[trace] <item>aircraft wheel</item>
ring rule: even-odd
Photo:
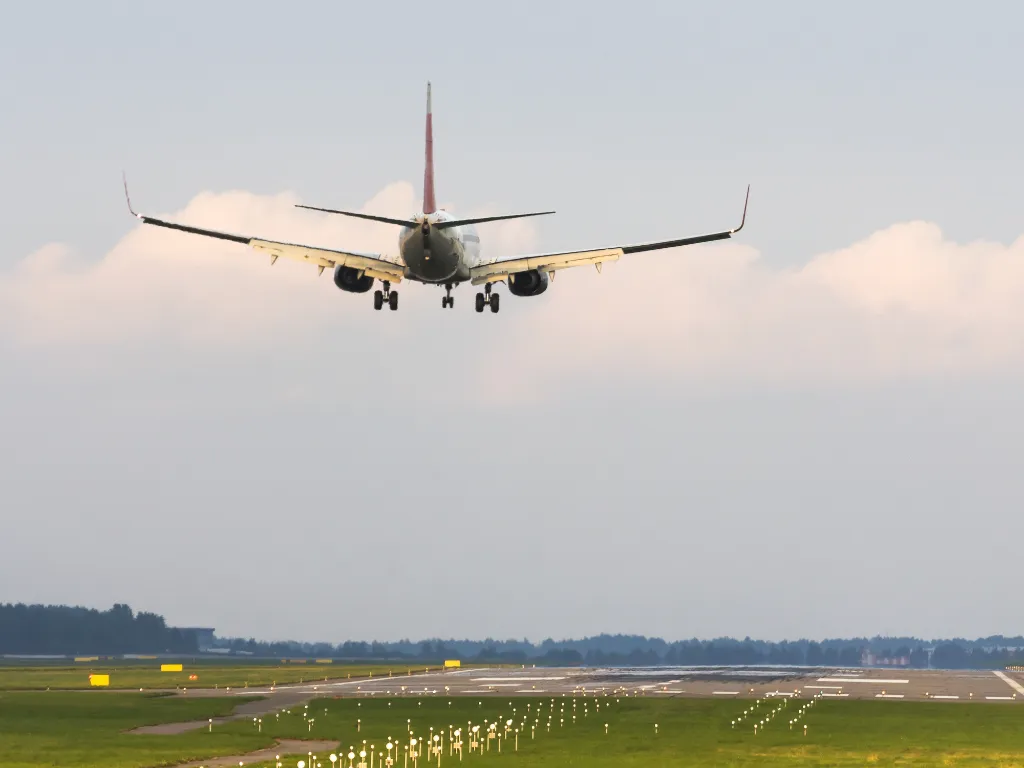
[[[389,306],[392,311],[398,310],[398,299],[399,297],[397,292],[391,291],[389,298]]]
[[[380,289],[374,292],[374,310],[381,310],[383,306],[383,293]]]
[[[500,295],[496,293],[490,297],[490,305],[492,313],[498,313],[499,309],[499,303]]]
[[[476,299],[475,308],[476,312],[481,313],[484,311],[485,302],[484,293],[476,293]]]

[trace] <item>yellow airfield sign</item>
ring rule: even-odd
[[[179,672],[183,671],[183,665],[179,663],[180,664],[161,664],[160,671],[163,672]]]
[[[90,685],[94,687],[105,687],[109,686],[110,680],[109,674],[90,674],[89,679]]]

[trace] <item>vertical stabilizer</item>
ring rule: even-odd
[[[436,206],[434,180],[432,127],[431,86],[428,81],[427,88],[427,107],[425,131],[425,159],[423,205],[423,212],[428,214],[436,212]]]

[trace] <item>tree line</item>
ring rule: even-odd
[[[64,655],[96,655],[162,653],[187,654],[199,651],[195,634],[168,627],[163,617],[153,613],[140,612],[136,615],[128,605],[118,604],[105,611],[78,607],[13,604],[0,604],[0,654]]]
[[[282,657],[302,655],[359,660],[413,659],[435,663],[454,658],[469,662],[556,665],[626,666],[769,665],[852,667],[894,664],[915,668],[965,668],[996,669],[1011,665],[1024,665],[1024,637],[993,636],[975,639],[924,640],[917,638],[892,638],[884,637],[770,642],[745,638],[692,639],[674,642],[634,635],[602,635],[578,640],[548,640],[535,644],[527,640],[440,640],[385,642],[346,641],[340,644],[288,642],[265,643],[252,639],[218,639],[219,646],[237,653]]]
[[[886,637],[780,641],[726,638],[669,641],[641,636],[604,634],[576,640],[475,640],[431,639],[419,641],[378,642],[348,641],[339,644],[290,641],[269,642],[240,638],[217,638],[214,646],[223,652],[273,658],[308,656],[355,660],[414,660],[428,664],[455,658],[468,662],[558,665],[616,666],[777,665],[850,667],[893,664],[915,667],[995,669],[1012,665],[1024,665],[1024,637],[993,636],[971,640],[960,638],[931,640],[909,637]],[[193,633],[168,627],[162,615],[134,611],[120,603],[105,611],[76,607],[0,604],[0,654],[66,655],[144,653],[196,654],[199,650]]]

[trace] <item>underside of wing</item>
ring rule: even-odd
[[[584,251],[532,255],[480,264],[471,270],[471,284],[476,285],[504,280],[514,274],[534,270],[540,272],[552,272],[563,269],[594,264],[600,266],[603,262],[618,260],[624,253],[623,248],[612,248]]]
[[[550,273],[563,269],[594,264],[599,271],[603,262],[614,261],[627,254],[658,250],[728,239],[744,227],[750,190],[748,186],[741,222],[739,226],[730,230],[674,239],[588,250],[530,255],[481,263],[471,270],[471,283],[476,285],[504,280],[511,275],[529,271],[546,272]]]
[[[282,257],[317,266],[321,274],[324,269],[343,266],[358,270],[365,275],[378,279],[396,283],[401,281],[405,273],[405,265],[383,258],[381,254],[329,249],[262,239],[195,227],[139,214],[132,210],[129,198],[129,211],[145,224],[246,245],[270,255],[272,264]],[[127,183],[125,189],[127,197]]]
[[[378,254],[334,250],[280,242],[257,239],[251,239],[248,244],[256,250],[270,254],[273,262],[279,257],[316,265],[322,269],[343,266],[358,270],[371,277],[397,283],[401,281],[405,271],[403,265],[384,259]]]

